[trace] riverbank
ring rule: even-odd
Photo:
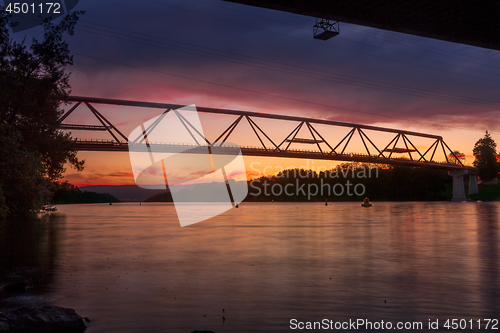
[[[500,184],[480,184],[478,187],[479,193],[474,195],[469,195],[470,200],[481,201],[500,201]]]
[[[86,326],[82,318],[71,308],[67,308],[73,304],[61,302],[55,302],[44,296],[54,282],[53,264],[54,256],[53,251],[57,251],[57,247],[53,246],[54,238],[59,237],[58,219],[51,218],[52,214],[47,214],[38,219],[26,219],[0,220],[0,332],[83,332]],[[66,307],[60,307],[55,305],[62,305]]]

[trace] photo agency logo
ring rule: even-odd
[[[51,21],[66,14],[74,8],[78,4],[79,0],[62,0],[57,1],[51,0],[48,3],[46,0],[16,1],[3,0],[6,13],[11,14],[10,21],[13,33],[19,32],[25,30],[41,25],[47,20]]]
[[[342,197],[347,199],[350,197],[363,197],[366,193],[366,185],[369,179],[379,177],[379,170],[377,165],[367,165],[355,163],[343,164],[329,169],[325,166],[315,166],[313,160],[311,165],[308,159],[306,164],[299,167],[293,166],[288,166],[284,168],[280,166],[272,166],[268,165],[263,168],[259,162],[253,162],[250,166],[251,174],[255,175],[255,179],[250,181],[250,196],[257,197],[283,198],[286,200],[291,198],[295,199],[314,200],[336,197]]]
[[[221,214],[237,206],[247,196],[248,190],[246,179],[246,172],[240,146],[225,142],[210,142],[205,136],[196,107],[192,105],[174,110],[167,110],[162,114],[145,122],[133,130],[128,138],[129,154],[135,182],[140,188],[169,190],[171,194],[181,227],[206,220]],[[245,181],[235,181],[236,176],[244,177]]]

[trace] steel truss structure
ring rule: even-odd
[[[73,96],[68,98],[68,102],[77,102],[59,120],[60,128],[66,130],[108,131],[114,140],[86,140],[76,139],[76,149],[84,151],[128,151],[145,141],[153,150],[176,152],[184,151],[188,148],[189,152],[196,153],[198,147],[211,147],[220,149],[212,149],[212,153],[223,152],[224,148],[232,149],[223,145],[243,121],[248,123],[261,144],[259,147],[239,146],[243,155],[250,156],[280,157],[347,161],[354,162],[386,164],[437,168],[450,170],[467,170],[476,171],[471,167],[465,166],[440,136],[415,132],[357,124],[317,119],[261,113],[202,107],[196,107],[198,112],[217,114],[233,115],[238,117],[213,141],[205,137],[190,123],[175,110],[185,107],[181,105]],[[163,115],[147,128],[144,133],[132,142],[95,108],[92,104],[100,104],[164,109]],[[162,118],[167,112],[174,112],[185,128],[197,144],[189,144],[185,145],[149,142],[147,138]],[[280,140],[272,140],[270,133],[265,132],[257,123],[263,119],[274,119],[294,122],[298,125],[285,137]],[[86,105],[93,114],[102,125],[64,124],[64,120],[82,104]],[[350,128],[349,132],[338,142],[328,142],[314,125],[330,125],[333,130],[337,127]],[[384,148],[378,146],[366,135],[366,130],[395,134]],[[348,152],[349,144],[355,133],[359,134],[366,152],[361,154]],[[420,137],[434,140],[425,152],[421,152],[411,141],[411,137]],[[292,143],[297,143],[316,146],[318,150],[299,150],[290,148]],[[297,138],[298,134],[302,128],[307,129],[312,138]],[[438,161],[434,159],[439,149],[444,153],[445,161]],[[392,154],[405,154],[409,157],[396,157]],[[396,147],[399,142],[404,143],[404,148]],[[199,148],[200,153],[207,151]],[[327,149],[319,144],[324,144]],[[416,158],[411,154],[416,153]]]

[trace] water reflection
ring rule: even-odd
[[[49,292],[49,286],[53,283],[58,260],[61,228],[64,223],[64,216],[58,214],[44,215],[40,219],[22,220],[6,220],[0,221],[0,286],[8,286],[2,294],[3,302],[0,298],[0,306],[5,305],[7,296],[43,294]],[[26,289],[27,293],[23,293],[21,289]]]
[[[478,250],[478,254],[480,265],[478,272],[480,277],[481,295],[481,303],[483,306],[484,312],[490,314],[492,318],[496,318],[500,312],[500,306],[499,302],[500,298],[500,280],[499,269],[500,255],[499,246],[500,242],[499,235],[499,228],[498,221],[500,220],[499,216],[498,205],[490,203],[481,203],[476,206]]]
[[[375,203],[371,209],[360,209],[358,203],[337,203],[327,206],[312,203],[290,204],[245,204],[210,220],[184,228],[180,227],[172,204],[65,205],[59,208],[61,213],[31,228],[2,229],[0,250],[2,272],[24,271],[26,267],[42,272],[45,279],[39,290],[46,300],[61,306],[71,307],[92,320],[86,332],[190,332],[197,329],[218,332],[288,332],[290,319],[313,321],[327,318],[337,321],[362,318],[374,321],[417,321],[440,320],[442,325],[447,318],[469,319],[490,318],[499,314],[500,288],[498,269],[500,258],[498,227],[500,205],[495,203],[393,203]]]

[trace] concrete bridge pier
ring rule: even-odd
[[[460,170],[458,171],[448,171],[448,174],[453,177],[453,190],[452,201],[459,202],[464,201],[466,200],[465,193],[464,181],[463,176],[467,175],[469,171],[465,170]]]
[[[448,171],[448,174],[453,177],[453,192],[452,201],[460,202],[466,200],[465,193],[464,181],[463,177],[470,172],[466,170],[460,170],[458,171]],[[473,173],[469,173],[469,188],[468,193],[469,195],[478,193],[477,179],[477,175]]]
[[[469,188],[468,193],[469,195],[473,194],[477,194],[479,191],[478,192],[477,175],[475,174],[469,174]]]

